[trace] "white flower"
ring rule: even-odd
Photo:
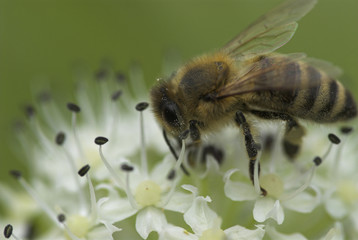
[[[103,155],[102,150],[100,145],[100,154],[105,164],[108,168],[120,189],[126,193],[127,199],[126,204],[113,190],[108,199],[108,205],[103,202],[102,212],[105,213],[109,211],[116,212],[115,217],[116,221],[121,221],[137,213],[136,222],[136,230],[142,238],[146,239],[152,231],[160,232],[167,225],[167,221],[162,209],[174,211],[182,213],[188,209],[193,200],[193,194],[185,194],[176,190],[177,183],[180,181],[181,177],[180,167],[183,161],[185,149],[185,143],[183,139],[182,149],[177,162],[170,156],[166,157],[163,161],[158,163],[149,173],[148,171],[146,152],[142,152],[141,161],[140,165],[132,163],[125,159],[119,160],[123,173],[116,173],[114,169],[110,166]],[[141,148],[145,150],[145,146]],[[144,141],[141,142],[144,145]],[[105,184],[103,187],[106,188]]]
[[[79,170],[79,176],[86,176],[89,187],[89,197],[81,196],[84,198],[77,199],[73,194],[62,191],[57,195],[57,201],[51,202],[46,202],[41,197],[49,193],[52,189],[40,189],[44,192],[38,192],[29,185],[21,175],[22,174],[16,171],[11,172],[14,176],[29,194],[37,203],[42,209],[50,220],[52,220],[54,227],[48,232],[55,232],[56,226],[60,231],[56,232],[66,232],[72,240],[85,239],[97,239],[99,230],[101,232],[100,236],[104,239],[113,240],[112,236],[113,232],[121,230],[111,224],[115,223],[108,220],[110,216],[99,217],[98,212],[98,206],[93,186],[90,178],[88,174],[90,167],[87,165]],[[64,233],[58,233],[59,237]],[[55,190],[54,193],[58,193]]]
[[[281,233],[277,231],[274,227],[268,226],[266,226],[266,232],[270,239],[281,240],[307,240],[307,238],[301,234],[300,233],[286,234]]]
[[[355,136],[345,136],[344,132],[349,130],[346,127],[341,134],[342,140],[339,144],[335,144],[334,149],[332,143],[327,152],[325,161],[322,165],[322,167],[314,179],[314,182],[322,189],[323,195],[323,203],[328,214],[336,220],[341,221],[346,218],[351,222],[352,226],[348,232],[350,237],[351,236],[358,234],[358,177],[356,171],[358,165],[355,158],[342,158],[342,156],[354,156],[354,152],[352,150],[356,150],[356,139],[350,139]]]
[[[190,233],[186,230],[180,227],[168,225],[159,235],[159,240],[181,240],[179,239],[198,240],[243,240],[247,239],[253,240],[257,239],[258,240],[263,238],[265,232],[261,226],[257,226],[256,230],[250,230],[238,225],[233,226],[225,230],[221,230],[221,220],[215,212],[208,207],[207,203],[211,201],[210,197],[197,196],[198,190],[192,186],[182,186],[187,190],[192,192],[196,196],[191,207],[184,213],[184,220],[191,228],[194,233]]]
[[[232,181],[231,176],[240,170],[236,169],[229,170],[224,177],[225,186],[224,188],[226,196],[235,201],[244,201],[255,200],[255,205],[253,211],[253,216],[256,221],[263,222],[270,218],[274,219],[278,224],[282,224],[284,220],[284,207],[298,212],[307,213],[311,212],[320,202],[320,193],[316,187],[311,186],[314,194],[305,191],[309,185],[313,176],[315,170],[315,166],[313,166],[306,175],[309,176],[302,175],[301,178],[306,176],[306,179],[302,186],[297,186],[297,182],[301,182],[299,178],[291,182],[287,180],[283,180],[275,173],[262,174],[259,179],[259,185],[267,191],[267,196],[263,196],[259,187],[257,191],[255,188],[249,181]]]

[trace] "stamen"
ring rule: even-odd
[[[4,229],[4,237],[6,238],[10,238],[12,234],[13,230],[13,229],[12,225],[8,224]]]
[[[100,69],[96,72],[95,77],[97,81],[102,81],[107,79],[109,75],[108,71],[106,70],[108,69],[103,69],[105,68],[101,69]]]
[[[90,167],[88,164],[84,166],[78,171],[78,174],[82,177],[86,175],[90,169]]]
[[[330,173],[331,171],[332,176],[335,176],[336,174],[339,170],[339,161],[341,158],[341,154],[344,146],[348,138],[347,136],[353,131],[353,128],[351,127],[343,127],[339,130],[341,130],[342,134],[346,135],[345,136],[342,141],[342,142],[335,155],[334,159],[333,168],[332,166]]]
[[[28,106],[24,106],[26,107],[24,108],[26,116],[30,119],[34,116],[36,112],[34,107],[30,105],[26,105]]]
[[[348,126],[345,126],[341,128],[340,131],[344,134],[350,134],[353,130],[353,128]]]
[[[322,163],[322,159],[318,156],[316,157],[315,157],[313,161],[316,166],[318,166]]]
[[[260,157],[258,153],[257,158],[255,162],[254,169],[254,188],[257,194],[261,194],[262,193],[259,180],[259,161]]]
[[[291,199],[295,197],[302,192],[305,191],[310,184],[314,175],[315,171],[317,167],[318,166],[322,163],[322,159],[319,157],[315,157],[313,161],[314,163],[314,165],[310,168],[307,179],[306,180],[303,184],[303,185],[298,188],[297,190],[290,194],[288,194],[279,199],[281,200],[284,201]]]
[[[57,217],[58,221],[61,223],[65,222],[66,218],[64,214],[59,214]]]
[[[119,83],[123,83],[124,82],[126,78],[124,74],[120,72],[117,72],[115,77],[118,82]]]
[[[31,106],[29,105],[25,107],[25,108],[26,115],[28,116],[30,125],[31,125],[31,130],[38,139],[38,141],[40,145],[45,151],[49,151],[49,149],[52,149],[52,146],[49,141],[48,138],[42,129],[40,124],[38,123],[38,119],[34,117],[34,116],[36,112],[34,108]]]
[[[107,169],[108,170],[118,186],[123,189],[125,185],[124,184],[117,174],[116,172],[105,158],[102,151],[102,145],[103,145],[108,142],[108,139],[104,137],[97,137],[94,142],[98,145],[99,145],[99,153],[102,161]]]
[[[168,180],[172,180],[175,179],[176,173],[179,169],[183,162],[184,161],[186,144],[184,138],[182,141],[182,148],[177,161],[173,169],[169,172],[168,177],[167,175]],[[174,194],[177,183],[177,181],[174,181],[167,195],[163,201],[163,207],[168,204],[173,195]]]
[[[335,134],[331,133],[328,135],[329,140],[334,144],[339,144],[341,141]]]
[[[140,102],[142,103],[138,103],[135,108],[136,108],[137,111],[143,111],[150,105],[146,102]]]
[[[75,113],[79,113],[81,109],[80,108],[79,106],[73,103],[67,103],[67,108],[71,111]]]
[[[81,157],[79,158],[83,161],[81,162],[84,163],[89,162],[85,160],[86,158],[79,140],[77,132],[77,115],[81,110],[79,106],[73,103],[67,103],[67,107],[72,113],[72,129],[74,137],[74,139],[80,155]]]
[[[66,138],[65,134],[63,132],[59,132],[56,136],[55,140],[56,144],[61,146],[61,144],[62,146]]]
[[[21,239],[17,237],[13,232],[13,226],[10,224],[9,224],[5,226],[4,230],[3,234],[4,232],[4,236],[7,240],[8,239],[11,237],[12,237],[16,240],[20,240]]]
[[[90,167],[88,164],[84,166],[78,171],[78,173],[81,177],[86,176],[89,187],[90,196],[91,206],[91,217],[92,219],[96,219],[97,217],[97,207],[96,202],[95,191],[90,177],[88,173],[90,169]]]
[[[110,104],[106,104],[106,108],[108,112],[108,113],[106,114],[110,116],[108,120],[109,122],[107,126],[106,131],[109,134],[115,134],[116,131],[114,130],[118,128],[118,120],[119,116],[122,116],[119,113],[118,105],[119,99],[122,96],[123,92],[122,90],[118,90],[111,94],[111,100]]]
[[[113,93],[111,97],[112,101],[117,101],[122,94],[122,91],[121,90],[117,90],[117,91]]]
[[[148,175],[148,168],[146,152],[145,136],[144,132],[144,128],[143,111],[150,105],[146,102],[140,102],[142,103],[138,103],[135,108],[140,112],[140,129],[141,137],[140,135],[141,141],[141,162],[142,170],[145,175],[146,179]]]
[[[130,188],[130,177],[129,175],[130,173],[133,169],[133,167],[129,166],[130,165],[124,163],[124,164],[121,165],[121,169],[126,172],[126,178],[125,191],[129,201],[133,209],[138,209],[138,207]]]
[[[22,173],[20,171],[16,170],[11,170],[10,173],[16,180],[18,180],[22,177]]]
[[[169,180],[171,180],[175,179],[176,175],[176,171],[173,169],[172,169],[167,176],[168,181]]]
[[[77,175],[77,171],[76,167],[74,163],[75,162],[72,157],[64,147],[63,148],[63,149],[71,169],[71,173],[77,186],[78,192],[79,193],[78,195],[81,208],[82,208],[81,211],[85,211],[86,205],[85,195],[82,187],[81,186],[79,179]],[[57,145],[62,146],[66,138],[66,135],[62,132],[60,132],[56,135],[55,140]]]
[[[18,170],[14,170],[10,172],[19,182],[20,184],[25,190],[48,216],[56,224],[58,224],[57,218],[55,212],[51,210],[51,208],[39,197],[35,191],[23,178],[21,172],[17,171]]]
[[[327,158],[332,148],[333,144],[338,145],[341,141],[335,134],[331,133],[329,134],[328,135],[328,139],[329,139],[331,143],[328,148],[325,154],[323,155],[322,160],[323,161]]]
[[[99,145],[103,145],[107,143],[109,140],[107,138],[103,137],[100,136],[100,137],[95,138],[95,144]]]
[[[67,235],[69,236],[71,240],[81,240],[81,239],[74,235],[70,229],[65,222],[66,220],[66,216],[63,214],[59,214],[57,217],[57,219],[63,226],[65,230]]]
[[[134,170],[133,166],[128,165],[128,164],[125,163],[121,165],[121,170],[122,170],[126,172],[130,172]]]

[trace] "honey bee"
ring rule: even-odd
[[[151,89],[151,99],[154,115],[163,128],[163,135],[173,154],[177,157],[174,149],[167,136],[179,138],[180,134],[189,130],[192,143],[197,147],[200,143],[201,135],[216,131],[228,124],[232,123],[241,129],[244,136],[246,150],[250,160],[249,167],[250,179],[254,181],[254,167],[259,146],[253,137],[250,119],[255,118],[270,120],[285,120],[285,129],[282,142],[284,151],[290,158],[295,158],[298,154],[305,131],[298,121],[300,119],[321,123],[330,123],[347,120],[354,118],[357,114],[356,104],[350,92],[339,82],[335,79],[337,74],[333,66],[323,61],[306,58],[304,54],[279,54],[273,52],[291,39],[297,28],[297,21],[313,8],[317,0],[287,0],[261,17],[216,52],[195,58],[177,70],[169,79],[160,81]]]

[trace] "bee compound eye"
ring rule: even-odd
[[[177,107],[174,103],[168,103],[164,108],[162,114],[165,121],[172,126],[179,127],[180,123],[179,122],[178,115],[179,113]]]

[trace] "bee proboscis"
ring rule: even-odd
[[[279,54],[273,52],[288,42],[296,31],[297,21],[313,8],[317,0],[287,0],[257,20],[218,51],[212,54],[208,54],[195,58],[177,70],[169,79],[160,81],[151,91],[152,106],[157,120],[163,128],[164,137],[175,156],[175,152],[168,139],[168,135],[178,138],[184,131],[189,130],[194,145],[200,145],[200,135],[218,130],[229,123],[233,123],[242,129],[245,140],[245,146],[250,160],[249,169],[251,181],[254,181],[254,167],[257,156],[258,147],[251,130],[250,118],[272,119],[285,120],[286,126],[282,142],[285,153],[291,158],[296,158],[305,132],[297,119],[301,119],[321,123],[330,123],[348,120],[356,116],[357,112],[356,104],[351,94],[336,78],[338,74],[337,68],[323,61],[306,58],[304,54]]]

